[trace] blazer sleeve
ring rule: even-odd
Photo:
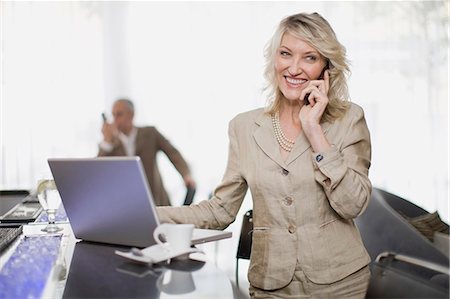
[[[156,138],[158,146],[159,149],[163,151],[172,163],[177,170],[183,177],[191,172],[187,163],[180,153],[162,134],[155,128]]]
[[[364,211],[368,204],[370,198],[372,187],[368,174],[371,163],[371,144],[369,131],[364,116],[363,110],[356,105],[346,113],[350,113],[350,120],[344,123],[340,129],[344,136],[341,143],[332,146],[330,150],[322,153],[313,153],[312,158],[315,170],[315,178],[318,183],[322,185],[331,206],[340,216],[346,219],[356,218]]]
[[[176,207],[157,207],[157,212],[161,222],[178,223],[191,223],[200,228],[220,229],[224,229],[235,220],[236,216],[244,198],[248,188],[246,181],[241,175],[239,167],[239,154],[237,137],[233,120],[229,127],[229,149],[227,167],[225,173],[221,182],[215,190],[211,199],[202,201],[202,202],[188,206]]]
[[[105,156],[126,156],[125,150],[122,144],[119,139],[115,138],[114,138],[112,143],[112,147],[113,147],[111,151],[107,151],[103,150],[99,145],[99,150],[97,155],[98,157]]]

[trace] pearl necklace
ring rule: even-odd
[[[275,136],[278,142],[282,149],[288,152],[291,152],[294,146],[295,142],[295,140],[290,139],[286,137],[282,130],[279,117],[279,112],[277,111],[276,113],[271,115]]]

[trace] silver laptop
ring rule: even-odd
[[[139,157],[99,157],[95,158],[49,158],[48,163],[50,168],[75,237],[82,240],[139,247],[146,247],[156,244],[153,238],[153,231],[160,224],[155,208],[152,196],[141,161]],[[205,229],[194,229],[192,244],[209,242],[231,237],[231,232]]]

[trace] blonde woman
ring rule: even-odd
[[[269,84],[270,98],[268,107],[239,114],[229,123],[229,154],[227,167],[221,183],[215,190],[213,198],[188,207],[174,208],[158,208],[158,214],[163,222],[182,223],[194,223],[197,227],[223,229],[234,221],[246,192],[249,187],[253,201],[253,242],[248,276],[251,298],[364,298],[370,276],[368,265],[370,260],[353,220],[364,211],[370,198],[371,186],[368,176],[371,158],[371,148],[370,137],[362,108],[348,101],[346,76],[349,71],[345,56],[345,49],[338,41],[329,23],[317,13],[309,14],[302,13],[286,17],[280,24],[266,50],[267,61],[265,74]]]

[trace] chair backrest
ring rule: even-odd
[[[403,216],[412,217],[416,217],[422,215],[428,214],[428,212],[422,208],[407,200],[396,195],[379,188],[374,188],[383,198],[386,203],[396,212]]]
[[[371,199],[365,212],[354,221],[359,229],[364,243],[373,261],[379,254],[386,251],[390,251],[419,258],[442,265],[449,265],[449,259],[442,253],[426,238],[418,231],[392,207],[386,200],[387,192],[377,188],[373,188]],[[389,202],[393,203],[393,197],[391,197]],[[406,206],[407,201],[401,203]]]
[[[421,209],[411,204],[406,200],[380,189],[373,188],[371,199],[366,211],[354,221],[359,229],[364,243],[373,261],[371,264],[372,272],[367,298],[439,298],[448,294],[448,288],[442,287],[432,281],[439,278],[436,274],[424,267],[418,267],[409,263],[388,263],[375,261],[380,254],[387,251],[411,257],[443,266],[448,267],[449,259],[435,247],[433,243],[425,237],[409,223],[399,212],[410,216],[422,213]]]
[[[252,210],[248,210],[244,215],[242,224],[236,257],[238,260],[239,258],[246,259],[250,259],[252,242],[253,219],[253,215]]]

